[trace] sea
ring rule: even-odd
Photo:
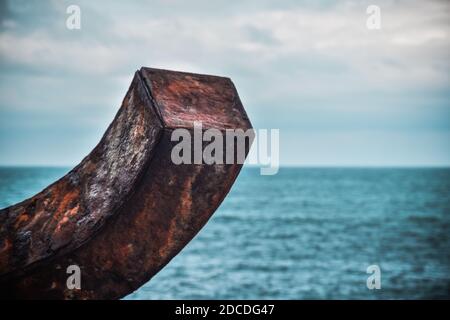
[[[282,167],[276,175],[268,176],[260,175],[259,168],[245,167],[222,204],[199,234],[155,277],[124,299],[435,299],[450,298],[450,168],[330,168]],[[70,168],[16,167],[0,167],[0,209],[30,197],[68,172]]]

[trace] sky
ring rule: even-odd
[[[327,166],[450,166],[450,1],[380,1],[271,1],[263,0],[241,1],[218,0],[182,1],[175,0],[155,1],[64,1],[0,0],[0,165],[76,165],[96,145],[120,106],[135,71],[143,66],[226,76],[233,80],[246,110],[255,128],[280,130],[280,161],[282,165]],[[74,4],[81,8],[81,30],[71,30],[66,27],[67,7]],[[369,5],[378,5],[381,13],[381,30],[367,29],[366,22],[370,15],[365,11]]]

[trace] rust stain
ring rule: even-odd
[[[192,130],[194,121],[203,121],[203,129],[250,129],[251,125],[232,82],[227,78],[147,68],[143,68],[137,72],[117,114],[100,142],[82,162],[65,176],[31,199],[0,211],[0,296],[10,298],[93,299],[117,299],[133,291],[146,282],[170,261],[203,227],[229,191],[242,165],[174,165],[169,157],[174,143],[170,138],[171,132],[180,126]],[[74,263],[82,268],[83,290],[70,291],[66,287],[66,267]]]
[[[22,224],[28,221],[29,219],[29,217],[27,213],[25,212],[21,214],[20,214],[15,223],[15,228],[17,228]]]

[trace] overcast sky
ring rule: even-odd
[[[232,78],[255,128],[279,128],[281,141],[281,163],[287,165],[363,165],[375,166],[450,165],[450,1],[260,1],[205,0],[201,1],[5,1],[0,1],[0,164],[17,165],[73,165],[79,162],[97,143],[118,109],[136,69],[145,66],[228,76]],[[81,30],[66,29],[66,7],[76,3],[81,9]],[[381,7],[381,30],[368,30],[366,9],[371,3]]]

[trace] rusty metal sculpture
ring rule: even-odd
[[[223,131],[227,129],[250,129],[251,125],[232,82],[228,78],[147,68],[137,71],[120,109],[98,145],[79,165],[62,178],[31,198],[0,211],[0,294],[1,298],[76,299],[114,299],[122,297],[140,287],[162,268],[191,240],[209,219],[229,191],[241,168],[241,164],[211,164],[175,165],[171,160],[171,150],[175,143],[171,141],[171,132],[178,127],[192,130],[194,121],[201,121],[204,129],[215,128]],[[67,274],[65,269],[70,265],[78,265],[81,269],[83,288],[71,290],[66,287]]]

